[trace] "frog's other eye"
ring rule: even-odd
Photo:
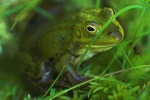
[[[95,35],[97,32],[98,28],[98,24],[94,22],[87,22],[85,26],[85,30],[88,36],[95,36]]]
[[[103,8],[100,14],[102,15],[106,15],[104,17],[110,18],[111,17],[114,15],[115,15],[115,10],[111,8]]]
[[[117,12],[113,9],[112,8],[113,14],[114,16],[116,13]]]

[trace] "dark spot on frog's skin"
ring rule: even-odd
[[[119,29],[121,28],[117,25],[116,28]]]
[[[55,56],[58,56],[58,53],[55,53]]]
[[[53,66],[55,62],[55,61],[54,57],[52,57],[48,59],[49,63],[50,61]]]
[[[44,66],[45,66],[45,70],[48,70],[50,66],[51,68],[52,64],[50,60],[46,60],[48,61],[45,61]]]
[[[51,61],[54,61],[54,57],[52,57],[47,60]]]
[[[76,58],[80,57],[80,55],[74,55],[75,59]]]
[[[65,36],[64,35],[60,37],[61,42],[64,42],[65,40]]]

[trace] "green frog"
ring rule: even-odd
[[[22,50],[26,53],[23,53],[25,58],[27,59],[24,63],[32,68],[30,70],[29,74],[27,74],[33,78],[43,77],[44,73],[42,70],[45,65],[54,66],[54,71],[58,73],[59,73],[64,65],[66,66],[66,67],[63,73],[70,80],[71,84],[75,85],[79,82],[81,82],[85,80],[79,76],[76,71],[76,66],[78,63],[85,50],[93,38],[105,23],[114,15],[114,11],[110,8],[104,8],[102,9],[83,9],[74,13],[68,17],[66,17],[63,19],[58,19],[57,22],[48,24],[49,25],[44,26],[44,28],[38,30],[35,34],[31,36],[27,36],[26,40],[22,44]],[[121,26],[117,20],[113,20],[111,23],[101,34],[90,48],[90,49],[87,53],[84,59],[85,60],[91,57],[97,53],[108,50],[122,41],[124,37],[124,32]],[[45,64],[45,63],[49,62],[49,64]]]

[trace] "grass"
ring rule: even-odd
[[[113,0],[108,2],[108,5],[115,9],[117,12],[113,17],[109,19],[93,39],[90,43],[85,52],[78,65],[78,69],[82,62],[82,60],[92,44],[95,42],[98,37],[102,32],[117,16],[119,20],[123,26],[125,33],[125,38],[123,42],[109,51],[106,51],[96,58],[93,58],[94,61],[91,60],[90,65],[87,70],[86,68],[85,74],[94,76],[93,79],[89,80],[77,85],[67,89],[62,89],[61,91],[57,91],[57,88],[53,88],[53,84],[49,89],[43,97],[31,98],[30,95],[24,94],[24,100],[38,99],[41,100],[51,100],[57,98],[63,100],[74,100],[78,99],[80,100],[89,98],[91,100],[99,99],[99,100],[103,99],[114,100],[120,100],[121,97],[124,100],[139,100],[149,100],[150,98],[149,92],[150,86],[149,78],[150,64],[149,60],[150,58],[150,51],[149,53],[150,45],[150,27],[149,23],[150,19],[149,20],[150,12],[150,5],[149,0],[137,0],[129,1],[131,0],[126,0],[126,2],[119,0]],[[20,3],[14,0],[9,3],[3,2],[0,6],[2,8],[0,18],[0,23],[1,21],[0,28],[4,32],[0,31],[0,54],[9,53],[5,51],[5,45],[14,45],[15,42],[12,43],[14,37],[11,32],[17,27],[17,24],[27,17],[30,11],[35,11],[43,16],[47,18],[53,19],[54,15],[48,13],[38,5],[40,2],[40,0],[33,0],[32,2],[28,1],[22,1],[25,3]],[[8,99],[11,95],[15,99],[17,91],[16,85],[13,85],[13,87],[7,90],[4,94],[2,99]],[[13,23],[14,24],[8,25],[6,19],[10,17],[15,14],[17,14]],[[98,8],[102,6],[101,0],[96,0],[94,8]],[[90,84],[84,89],[80,90],[80,86],[87,84],[88,83]],[[99,70],[99,75],[94,75],[95,70]],[[76,2],[74,1],[68,3],[71,6]],[[19,5],[10,9],[11,5]],[[1,87],[6,86],[1,84],[0,89],[6,90]],[[109,60],[103,60],[107,55]],[[72,96],[67,92],[72,91]],[[46,97],[44,96],[49,93],[49,96]],[[88,2],[85,1],[87,5],[88,8]],[[78,5],[81,5],[80,2],[78,2]],[[2,93],[0,90],[0,96]],[[62,2],[61,0],[59,1],[57,2]],[[8,29],[12,31],[8,31]],[[98,61],[98,63],[94,62]],[[10,28],[11,25],[11,30]]]
[[[16,17],[15,21],[12,26],[11,29],[12,31],[18,21],[21,19],[19,18],[23,18],[21,17],[26,15],[23,15],[27,13],[36,6],[40,1],[41,0],[32,0],[32,2],[27,2],[26,7],[24,7],[24,8]]]

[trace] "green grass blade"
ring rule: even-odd
[[[36,6],[34,10],[45,17],[49,19],[53,19],[55,16],[51,13],[49,13],[43,9],[37,6]]]
[[[3,51],[2,48],[1,39],[0,42],[0,54],[1,56]]]
[[[20,17],[21,16],[25,13],[34,8],[41,0],[33,0],[26,6],[28,7],[24,8],[25,9],[21,11],[17,16],[14,23],[13,24],[11,28],[11,30],[13,30],[17,22],[19,21]]]
[[[96,0],[96,8],[100,8],[101,2],[101,0]]]
[[[25,4],[21,4],[23,5],[19,5],[10,9],[8,9],[4,12],[3,10],[2,13],[0,15],[0,19],[5,18],[3,17],[7,17],[12,14],[19,11],[25,7],[27,5]]]

